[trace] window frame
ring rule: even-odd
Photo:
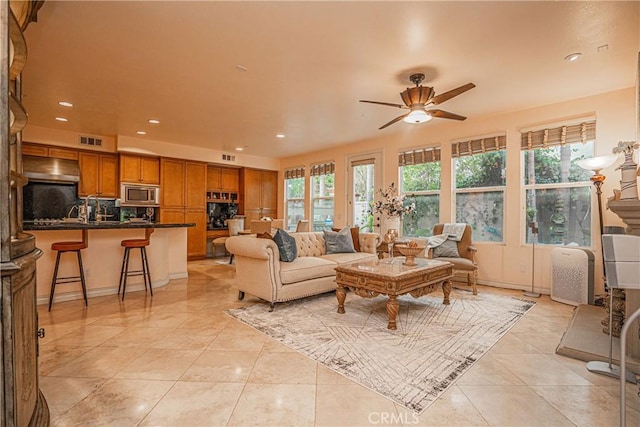
[[[316,230],[315,221],[315,204],[316,200],[330,200],[333,202],[332,225],[333,226],[335,219],[335,180],[336,176],[335,169],[335,162],[325,162],[311,166],[310,178],[309,182],[310,190],[310,213],[311,231],[322,231],[320,230]],[[328,176],[333,175],[334,179],[333,196],[317,196],[315,193],[315,186],[313,180],[317,177]]]
[[[398,167],[398,180],[399,184],[398,189],[400,195],[405,197],[405,201],[412,202],[412,198],[419,196],[438,196],[438,224],[441,210],[440,208],[442,187],[442,161],[438,153],[437,159],[434,160],[416,163],[404,164],[400,160]],[[430,163],[440,163],[440,171],[439,188],[436,190],[426,190],[404,191],[404,183],[403,179],[404,175],[403,168],[409,166],[426,165]],[[409,235],[404,233],[404,221],[401,225],[400,233],[402,237],[421,238],[432,236],[433,230],[425,236],[419,236]],[[431,149],[440,151],[440,147],[431,148]],[[400,153],[400,157],[402,155],[409,152]],[[408,215],[418,214],[415,212]]]
[[[302,204],[303,218],[306,207],[306,194],[307,180],[305,174],[305,167],[298,167],[285,170],[284,175],[284,222],[283,227],[289,231],[293,228],[294,232],[297,224],[289,224],[289,202],[298,202]],[[289,181],[294,180],[299,180],[302,179],[302,193],[301,197],[297,197],[289,198]]]

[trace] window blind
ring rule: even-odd
[[[411,150],[399,153],[398,162],[399,166],[404,166],[428,163],[440,161],[441,157],[440,148],[438,147],[431,147],[429,148]]]
[[[310,176],[317,176],[334,173],[335,171],[335,163],[333,162],[325,162],[327,163],[316,164],[311,166],[310,171]]]
[[[580,142],[584,143],[595,140],[596,130],[596,124],[595,120],[591,120],[580,123],[552,128],[548,128],[530,131],[521,133],[521,150],[530,150],[538,148],[543,148]]]
[[[506,149],[506,134],[502,134],[498,135],[463,141],[460,141],[452,143],[452,158],[465,156]]]
[[[294,168],[286,169],[284,172],[285,179],[289,179],[300,178],[305,176],[305,168],[303,167],[297,167],[299,168]]]
[[[375,164],[375,159],[373,158],[369,158],[371,159],[367,159],[355,160],[351,162],[351,166],[354,167],[358,166],[371,165]]]

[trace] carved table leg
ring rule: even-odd
[[[346,291],[342,284],[338,284],[338,286],[336,290],[336,295],[338,302],[338,306],[337,313],[342,314],[346,313],[345,312],[344,307],[344,303],[346,296]]]
[[[452,286],[451,281],[447,279],[442,283],[442,287],[444,295],[443,305],[449,305],[450,303],[450,299],[449,299]]]
[[[397,329],[396,323],[396,319],[399,309],[399,304],[395,295],[389,295],[389,299],[386,305],[387,315],[388,313],[388,329],[395,330]]]

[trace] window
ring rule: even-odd
[[[400,192],[405,195],[405,203],[415,203],[416,208],[414,212],[404,216],[402,222],[403,236],[416,237],[431,236],[434,225],[439,223],[439,212],[441,177],[440,148],[427,148],[418,150],[407,151],[399,154],[400,180]]]
[[[285,229],[296,231],[298,220],[305,218],[304,217],[305,171],[304,167],[285,170],[285,197],[286,219]]]
[[[581,246],[591,246],[591,193],[590,172],[582,169],[576,164],[576,160],[593,157],[595,133],[595,121],[586,121],[581,123],[548,129],[543,129],[522,133],[521,148],[523,155],[526,210],[524,229],[526,234],[526,242],[531,244],[533,236],[529,225],[533,222],[537,223],[539,231],[536,241],[542,244],[561,244],[576,243]]]
[[[311,187],[312,207],[313,231],[330,230],[333,225],[334,219],[334,201],[335,165],[332,161],[328,163],[319,164],[311,166]]]
[[[497,242],[503,242],[504,228],[504,192],[506,184],[506,135],[501,135],[458,142],[452,144],[452,156],[454,160],[455,182],[455,213],[456,221],[467,223],[472,227],[473,233],[472,237],[474,241]]]

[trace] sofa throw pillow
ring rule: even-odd
[[[294,261],[297,257],[297,247],[295,238],[282,229],[278,229],[273,238],[275,242],[279,249],[280,261],[286,262],[290,262]]]
[[[446,240],[441,244],[434,248],[433,257],[441,257],[456,258],[460,257],[457,247],[457,243],[452,240]]]
[[[350,230],[352,238],[352,240],[355,252],[360,252],[361,250],[359,240],[359,232],[360,228],[358,227],[351,227]],[[333,231],[339,232],[341,230],[338,228],[332,228]]]
[[[345,228],[337,232],[324,230],[325,248],[327,254],[344,253],[354,253],[355,251],[352,237],[351,232],[349,228]]]

